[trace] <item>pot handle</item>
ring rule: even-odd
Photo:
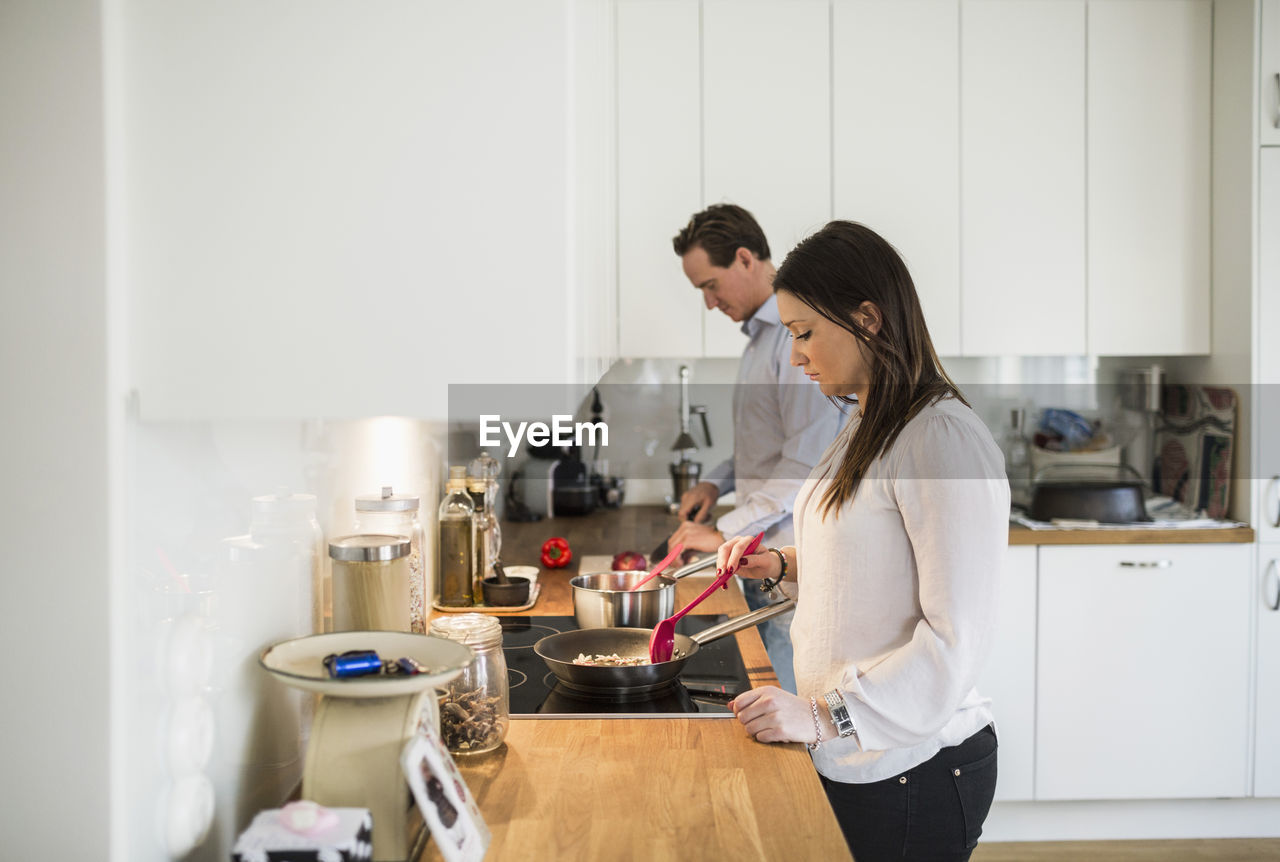
[[[712,568],[716,565],[717,558],[717,554],[713,554],[708,557],[694,562],[681,568],[667,577],[677,580],[684,577],[707,569]]]
[[[742,630],[756,626],[768,620],[793,610],[796,602],[788,597],[763,608],[733,618],[692,635],[691,638],[699,644],[706,644]]]

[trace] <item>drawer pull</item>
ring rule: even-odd
[[[1263,588],[1263,596],[1264,604],[1272,611],[1280,611],[1280,577],[1277,577],[1277,560],[1271,559],[1268,563],[1262,584]],[[1270,585],[1273,580],[1277,583],[1273,598],[1268,594]]]
[[[1277,97],[1277,109],[1275,113],[1274,127],[1280,130],[1280,71],[1275,74],[1276,91]]]
[[[1162,559],[1164,560],[1144,561],[1120,561],[1119,566],[1127,568],[1168,568],[1172,566],[1172,560]]]

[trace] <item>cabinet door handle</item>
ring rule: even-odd
[[[1275,128],[1280,129],[1280,72],[1278,72],[1274,75],[1276,87],[1276,102],[1277,106],[1273,116],[1275,117],[1273,124]]]
[[[1172,561],[1167,559],[1160,560],[1136,561],[1120,561],[1119,566],[1129,568],[1168,568],[1172,566]]]
[[[1262,582],[1263,596],[1264,604],[1272,611],[1280,611],[1280,577],[1277,577],[1277,561],[1273,558],[1268,562]],[[1276,583],[1276,589],[1274,595],[1274,599],[1269,596],[1269,587],[1273,579]]]
[[[1274,475],[1268,483],[1264,503],[1266,510],[1266,520],[1274,527],[1280,528],[1280,475]]]

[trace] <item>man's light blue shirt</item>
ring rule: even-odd
[[[803,483],[842,427],[845,416],[838,407],[826,398],[801,369],[790,365],[791,338],[780,320],[775,294],[771,296],[741,328],[750,339],[741,360],[733,396],[734,440],[733,456],[707,473],[706,480],[716,484],[721,494],[736,491],[736,507],[718,520],[717,527],[726,537],[755,534],[765,529],[769,544],[781,545],[793,542],[792,514],[795,497]]]

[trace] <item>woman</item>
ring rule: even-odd
[[[974,689],[994,621],[998,577],[1008,534],[1009,493],[1001,454],[989,432],[942,370],[932,345],[913,283],[902,260],[885,240],[862,225],[837,220],[800,243],[778,271],[774,283],[782,323],[793,336],[790,362],[803,368],[827,396],[858,406],[799,493],[795,505],[795,546],[743,555],[749,537],[729,539],[718,551],[720,567],[740,565],[742,576],[764,578],[763,589],[779,586],[798,600],[792,629],[798,697],[768,686],[742,694],[732,704],[738,719],[759,742],[806,742],[850,848],[858,862],[894,859],[968,860],[995,793],[997,747],[989,702]]]

